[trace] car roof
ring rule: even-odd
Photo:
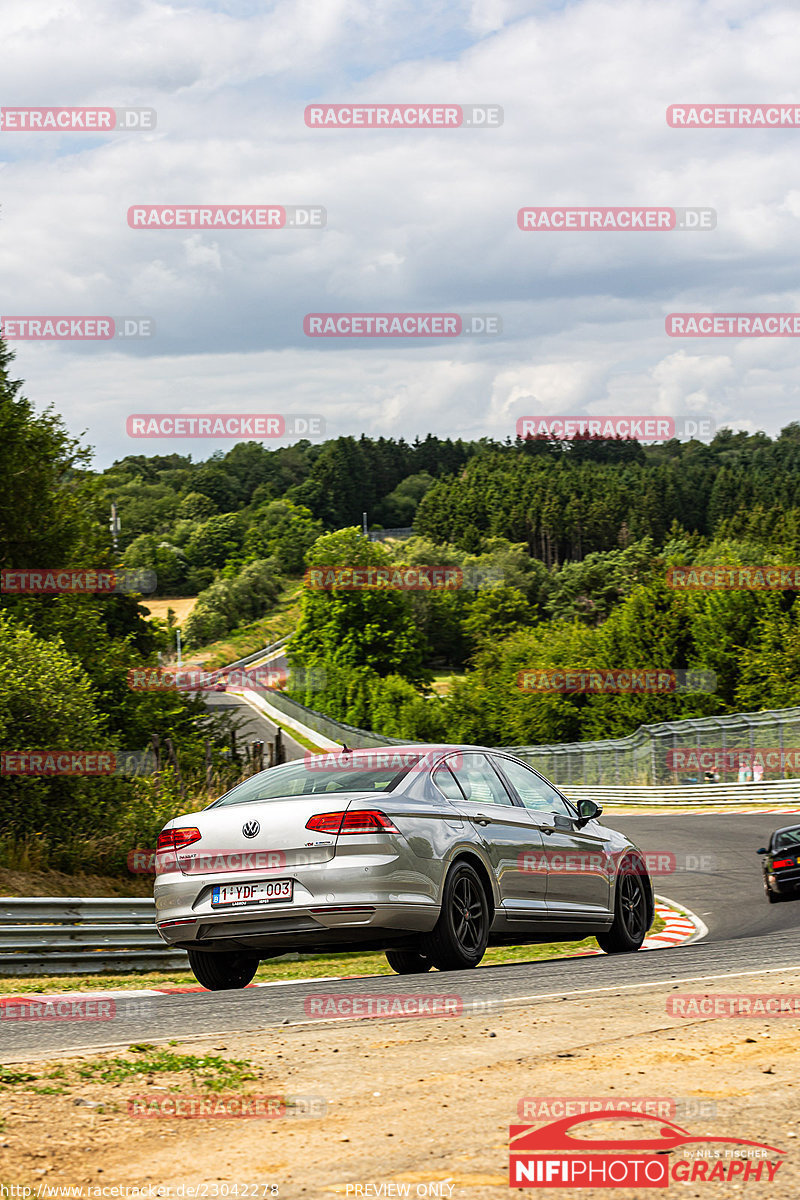
[[[444,754],[457,751],[470,751],[484,753],[506,753],[488,747],[470,744],[418,743],[409,743],[396,745],[382,745],[367,747],[349,747],[347,752],[355,754],[394,753],[424,755],[432,751]],[[333,749],[326,751],[322,751],[317,757],[337,756],[343,753],[343,749]]]

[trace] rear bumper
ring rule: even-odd
[[[800,889],[800,868],[788,869],[777,872],[768,872],[766,875],[767,882],[774,892],[788,894]]]
[[[301,949],[310,952],[352,948],[379,948],[431,930],[438,919],[438,909],[431,904],[381,904],[357,906],[325,906],[303,907],[289,904],[247,907],[195,917],[191,924],[158,925],[160,937],[171,947],[182,949],[226,950],[247,948],[267,954]]]
[[[186,949],[230,949],[246,947],[267,953],[282,953],[291,949],[322,950],[396,941],[406,935],[430,931],[438,918],[439,909],[431,893],[430,879],[405,870],[398,878],[394,856],[361,858],[358,869],[335,870],[333,862],[279,873],[293,880],[293,899],[224,909],[211,907],[213,885],[232,881],[230,876],[187,876],[175,871],[158,876],[155,886],[156,922],[160,937],[171,947]],[[257,875],[248,877],[248,882],[259,880]]]

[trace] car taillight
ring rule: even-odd
[[[774,869],[777,868],[789,867],[794,865],[794,860],[790,858],[784,859],[778,859],[774,860],[772,865]]]
[[[398,829],[384,813],[376,810],[353,810],[342,812],[336,812],[320,814],[310,818],[306,825],[309,830],[335,835],[387,832],[399,833]]]
[[[157,837],[157,851],[166,850],[179,850],[201,839],[200,830],[194,827],[180,827],[163,830]]]

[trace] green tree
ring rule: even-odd
[[[244,537],[243,520],[239,514],[231,513],[224,513],[210,518],[198,527],[188,540],[185,548],[186,558],[191,565],[203,568],[222,568],[226,561],[242,549]]]
[[[322,523],[313,517],[309,509],[286,500],[274,500],[256,511],[245,538],[245,550],[259,558],[276,557],[282,571],[291,574],[300,574],[303,570],[306,553],[322,533]]]
[[[180,502],[177,509],[176,517],[198,522],[204,521],[217,514],[218,510],[214,501],[208,496],[200,492],[192,491],[186,494]]]
[[[492,640],[502,640],[518,630],[531,626],[534,618],[531,608],[521,590],[513,587],[499,586],[479,593],[463,623],[464,631],[476,647]]]
[[[281,582],[275,559],[251,561],[232,578],[218,578],[211,586],[200,593],[196,604],[185,623],[183,630],[187,646],[199,646],[218,640],[239,626],[256,620],[271,609],[280,591]]]
[[[427,677],[422,664],[422,638],[414,621],[408,594],[393,588],[370,590],[350,590],[334,586],[330,591],[305,587],[301,602],[301,618],[290,645],[292,665],[310,674],[323,672],[329,675],[328,694],[335,688],[334,668],[348,672],[363,668],[384,676],[394,674],[413,683],[422,683]],[[316,567],[391,567],[391,553],[379,543],[370,542],[354,527],[319,537],[308,553],[309,570]]]
[[[0,339],[0,566],[5,568],[50,567],[79,564],[77,559],[103,545],[87,516],[80,472],[88,458],[88,452],[67,434],[60,417],[50,408],[38,416],[21,392],[22,382],[11,377],[10,368],[14,355]]]

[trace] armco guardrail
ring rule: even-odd
[[[351,748],[366,748],[408,744],[412,740],[385,736],[351,726],[320,713],[291,698],[284,693],[270,689],[264,689],[264,695],[277,710],[285,715],[294,719],[309,731],[318,733],[341,744],[346,744]]]
[[[258,660],[263,658],[277,650],[282,649],[288,642],[292,635],[288,634],[263,648],[254,652],[247,656],[232,662],[218,669],[219,674],[224,675],[233,670],[245,667]]]
[[[743,805],[780,806],[795,803],[800,807],[800,779],[748,782],[744,783],[665,786],[584,786],[572,787],[561,785],[561,789],[566,796],[575,801],[586,797],[604,806],[626,805],[661,806],[670,807],[687,805],[706,807],[710,809],[723,808],[735,809]]]
[[[188,959],[186,953],[166,948],[155,928],[155,906],[152,899],[78,898],[22,898],[0,897],[0,976],[91,974],[112,971],[188,969]]]
[[[685,719],[644,725],[622,738],[559,744],[518,745],[506,747],[563,788],[612,784],[619,786],[682,786],[690,781],[680,777],[694,764],[693,774],[700,776],[709,764],[711,768],[737,773],[740,762],[753,763],[760,754],[766,778],[780,778],[791,771],[800,754],[800,707]]]

